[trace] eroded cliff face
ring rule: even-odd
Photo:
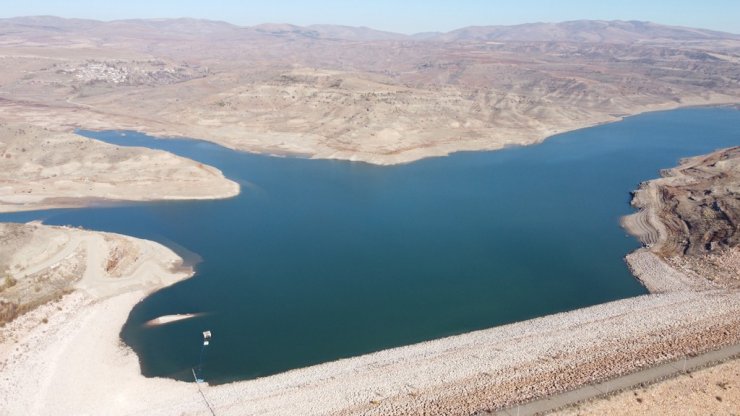
[[[667,175],[674,178],[675,185],[668,182],[661,186],[661,193],[666,206],[665,218],[675,218],[672,222],[681,226],[673,231],[676,249],[687,255],[699,255],[736,246],[740,243],[740,146],[685,161],[682,165],[669,171]]]

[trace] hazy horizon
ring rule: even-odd
[[[446,33],[469,27],[492,27],[499,26],[504,27],[531,24],[557,24],[582,21],[625,22],[645,22],[670,27],[681,27],[691,29],[708,30],[735,35],[740,35],[740,32],[734,32],[704,27],[666,24],[664,23],[646,20],[602,19],[583,19],[552,21],[536,21],[508,24],[472,25],[456,27],[449,30],[414,32],[402,32],[374,27],[365,25],[354,25],[338,23],[328,23],[324,22],[300,24],[283,21],[267,21],[251,24],[241,24],[232,22],[227,20],[188,16],[172,17],[137,17],[117,19],[102,19],[90,18],[70,17],[54,15],[18,15],[20,16],[0,17],[0,19],[47,18],[54,18],[74,20],[86,20],[106,23],[117,22],[143,20],[161,21],[170,20],[181,20],[208,21],[233,25],[237,27],[251,27],[263,25],[287,25],[299,27],[324,26],[331,26],[357,28],[361,28],[402,35],[412,36],[427,33]]]
[[[388,0],[361,3],[336,0],[302,2],[295,0],[286,0],[268,3],[227,0],[205,2],[198,0],[165,0],[156,2],[137,0],[100,7],[99,3],[93,0],[77,0],[61,2],[42,0],[4,5],[0,18],[48,16],[106,21],[137,19],[167,19],[188,18],[221,21],[241,26],[251,26],[261,24],[289,24],[303,26],[327,24],[360,27],[405,34],[429,32],[446,32],[468,26],[491,26],[533,23],[554,23],[579,20],[602,20],[647,21],[663,25],[691,27],[740,34],[740,21],[734,17],[740,15],[740,2],[717,0],[700,3],[684,0],[645,2],[628,0],[615,4],[589,4],[585,6],[577,0],[556,1],[548,0],[521,0],[514,3],[489,2],[480,0],[463,0],[456,2],[410,0],[400,5]]]

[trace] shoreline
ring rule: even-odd
[[[288,371],[272,376],[215,386],[202,385],[204,393],[219,414],[244,414],[237,409],[254,409],[254,414],[421,414],[424,410],[449,414],[464,414],[490,407],[501,408],[589,383],[602,382],[633,371],[740,342],[740,295],[708,291],[703,293],[683,292],[645,295],[492,328]],[[138,290],[94,301],[78,292],[59,301],[71,312],[67,320],[49,321],[47,328],[37,327],[46,343],[30,342],[19,345],[29,353],[25,366],[16,367],[11,378],[27,373],[26,383],[39,378],[57,387],[46,396],[27,385],[6,391],[2,396],[16,399],[13,404],[7,404],[10,414],[26,414],[27,406],[37,401],[41,406],[35,414],[69,413],[148,414],[176,414],[181,411],[207,415],[195,384],[160,378],[146,378],[141,375],[137,357],[128,348],[121,345],[118,333],[130,310],[146,293]],[[102,401],[89,400],[89,392],[99,390],[102,383],[106,391],[97,392]],[[31,319],[49,313],[40,308],[24,318]],[[127,397],[119,403],[110,403],[113,397]],[[88,359],[91,349],[95,350],[96,360]],[[29,402],[18,401],[25,396]]]
[[[196,140],[215,144],[236,151],[278,157],[294,157],[321,160],[334,160],[365,163],[378,166],[391,166],[411,163],[428,158],[445,157],[460,152],[496,151],[512,147],[537,145],[554,136],[621,121],[627,118],[650,113],[682,109],[723,107],[736,108],[740,107],[740,101],[735,97],[700,98],[696,97],[686,97],[682,103],[670,102],[643,105],[639,110],[625,114],[594,114],[591,120],[566,123],[561,126],[553,126],[544,131],[538,131],[523,129],[524,134],[503,140],[495,134],[490,137],[485,135],[456,141],[452,138],[440,140],[429,146],[420,146],[403,149],[393,153],[374,153],[358,149],[353,150],[347,149],[323,148],[318,145],[299,148],[277,147],[268,143],[240,143],[226,136],[220,137],[217,129],[211,134],[201,133],[200,126],[178,125],[178,127],[163,125],[159,122],[157,128],[146,119],[135,119],[127,121],[115,118],[111,120],[110,127],[103,128],[77,123],[61,129],[66,132],[78,130],[98,131],[115,130],[130,130],[142,133],[161,140],[176,139]],[[280,133],[298,138],[306,138],[306,133],[297,132],[291,133]],[[246,136],[258,135],[262,132],[247,130],[241,132]]]
[[[676,270],[644,248],[628,255],[627,261],[637,278],[650,290],[650,294],[501,326],[302,368],[262,378],[214,386],[204,385],[204,394],[220,414],[242,414],[239,409],[252,408],[256,414],[419,414],[424,411],[464,414],[493,406],[499,408],[589,383],[609,380],[613,377],[726,345],[736,345],[740,340],[740,292],[727,293],[710,287],[686,287],[686,275],[665,276],[665,268]],[[208,414],[195,384],[141,376],[137,357],[119,342],[118,332],[128,314],[146,292],[138,289],[99,299],[69,295],[53,306],[68,311],[67,321],[51,321],[34,342],[20,343],[28,352],[27,366],[13,374],[29,373],[23,384],[3,393],[4,398],[30,397],[31,402],[5,403],[11,414],[23,414],[24,406],[35,403],[34,413],[82,412],[117,414],[171,414],[181,412]],[[80,344],[93,348],[100,360],[89,359]],[[17,321],[38,319],[34,310]],[[0,351],[4,360],[11,346],[2,343]],[[91,390],[102,402],[87,403]],[[33,379],[40,375],[45,384],[40,390]],[[47,343],[38,352],[33,345],[40,339]],[[80,373],[98,374],[93,380],[85,380]],[[69,353],[78,358],[67,364]],[[109,390],[117,392],[113,402]],[[85,372],[72,365],[84,365]],[[165,285],[149,287],[154,291]],[[73,387],[59,386],[69,382]]]
[[[67,260],[81,264],[84,271],[79,280],[72,282],[73,291],[37,307],[0,327],[0,374],[4,381],[0,385],[0,407],[10,414],[59,414],[54,409],[68,402],[67,414],[80,413],[82,402],[69,404],[68,397],[98,390],[99,397],[106,397],[106,383],[100,384],[100,377],[113,384],[120,383],[119,377],[127,377],[135,384],[139,383],[138,361],[132,351],[122,346],[118,334],[131,309],[140,299],[154,291],[193,276],[193,269],[183,266],[181,259],[171,250],[157,243],[117,234],[80,230],[75,228],[48,226],[36,223],[18,226],[39,234],[36,238],[55,239],[58,243],[33,256],[42,263],[32,265],[38,270],[53,270],[64,265]],[[118,368],[125,364],[129,370],[105,375],[105,369]],[[109,260],[118,253],[126,253],[113,266]],[[22,264],[28,253],[14,260]],[[78,385],[87,383],[83,392],[77,390]],[[105,413],[104,409],[98,409],[95,414]],[[68,384],[69,379],[77,382]]]
[[[242,192],[238,185],[236,191],[228,191],[218,194],[217,192],[207,196],[187,196],[179,195],[171,196],[143,197],[139,199],[125,199],[98,197],[66,198],[68,197],[52,198],[47,198],[33,205],[12,205],[0,203],[0,215],[27,212],[52,210],[61,209],[74,209],[96,207],[116,207],[137,204],[141,204],[161,202],[196,201],[220,200],[233,198],[237,196]]]
[[[133,202],[222,199],[238,195],[242,189],[239,184],[226,178],[219,169],[167,152],[148,148],[118,146],[75,134],[53,132],[33,125],[18,123],[0,123],[0,165],[3,169],[0,175],[0,213],[83,207],[98,204],[109,204]]]

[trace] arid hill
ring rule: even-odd
[[[180,258],[170,250],[156,243],[116,234],[88,231],[74,228],[48,226],[37,223],[23,224],[0,223],[0,328],[17,317],[41,305],[58,299],[76,290],[80,290],[96,298],[101,298],[143,287],[150,287],[164,283],[169,283],[190,274],[189,268],[182,266]],[[0,330],[0,342],[4,341],[8,333]]]
[[[684,160],[679,166],[663,171],[663,177],[643,183],[635,193],[632,204],[641,211],[626,218],[625,225],[656,253],[663,257],[674,266],[697,279],[706,278],[715,283],[735,288],[740,287],[740,196],[740,147],[735,147]]]
[[[555,133],[620,119],[624,115],[690,105],[737,103],[740,99],[740,41],[738,35],[695,29],[668,27],[650,23],[585,21],[505,27],[467,28],[445,34],[402,35],[368,29],[326,25],[304,27],[272,24],[247,27],[196,19],[99,21],[33,17],[0,20],[0,120],[22,120],[52,129],[70,130],[75,127],[99,129],[128,128],[155,134],[197,137],[246,151],[304,154],[314,157],[359,160],[382,164],[401,163],[462,150],[497,149],[508,145],[536,143]]]
[[[163,151],[141,148],[115,146],[73,134],[55,132],[23,124],[0,124],[0,213],[84,205],[95,200],[117,200],[134,201],[176,199],[199,199],[222,198],[238,195],[240,188],[238,184],[225,178],[219,170]]]
[[[439,40],[454,41],[472,41],[476,40],[501,41],[535,41],[558,42],[593,43],[674,43],[687,41],[718,40],[729,39],[740,40],[740,35],[700,29],[661,25],[650,22],[640,21],[605,21],[581,20],[558,23],[533,23],[510,26],[488,26],[468,27],[445,33],[436,34],[432,37],[428,34],[423,37]]]

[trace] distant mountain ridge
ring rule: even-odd
[[[681,40],[740,39],[740,35],[709,30],[662,25],[650,22],[636,21],[614,21],[581,20],[556,23],[532,23],[510,26],[471,26],[445,33],[441,33],[431,38],[435,40],[452,41],[542,41],[627,43],[650,40]],[[424,38],[430,38],[427,33]]]
[[[447,32],[431,32],[408,35],[372,29],[373,28],[323,24],[304,26],[270,23],[253,26],[238,26],[227,22],[188,18],[168,19],[139,19],[104,21],[62,18],[50,16],[31,16],[0,19],[0,34],[26,31],[51,32],[86,32],[102,36],[119,35],[176,35],[198,37],[236,38],[256,36],[292,37],[356,41],[410,40],[448,42],[478,42],[483,41],[506,42],[535,42],[628,43],[652,41],[683,41],[719,39],[740,40],[740,35],[703,29],[661,25],[652,22],[583,20],[554,23],[531,23],[508,26],[470,26]]]

